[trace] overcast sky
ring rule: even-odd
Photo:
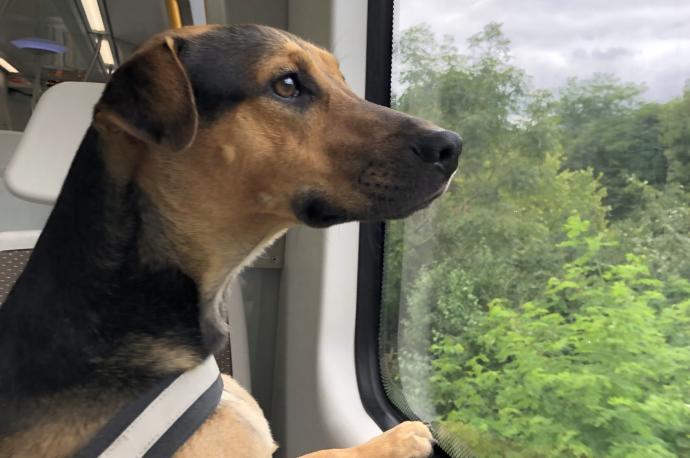
[[[648,88],[645,98],[663,102],[681,94],[685,81],[690,79],[690,0],[397,0],[396,5],[396,20],[399,31],[422,22],[429,23],[439,38],[446,34],[453,36],[461,52],[465,51],[467,38],[481,30],[484,25],[492,21],[503,23],[503,31],[510,40],[514,63],[531,75],[535,86],[554,90],[562,86],[568,76],[587,78],[597,72],[617,74],[623,81],[644,82]]]

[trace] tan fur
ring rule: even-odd
[[[324,450],[305,455],[303,458],[409,458],[425,457],[431,455],[433,438],[429,430],[423,423],[416,421],[408,421],[402,423],[378,436],[364,444],[353,448]]]
[[[252,458],[269,457],[277,448],[273,441],[268,424],[260,408],[254,399],[234,380],[227,376],[223,376],[224,390],[219,408],[206,422],[178,451],[175,456],[179,458],[214,457]]]

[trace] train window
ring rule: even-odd
[[[406,417],[430,421],[443,448],[450,456],[543,457],[690,456],[690,156],[690,5],[680,1],[605,2],[397,0],[395,4],[390,105],[463,134],[465,147],[459,171],[448,193],[422,212],[385,226],[382,265],[378,365],[382,389],[394,410]],[[367,240],[381,227],[364,226],[361,245],[365,257],[377,250]]]

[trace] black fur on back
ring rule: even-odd
[[[98,386],[99,390],[143,389],[162,375],[139,365],[123,363],[115,368],[103,366],[102,362],[113,355],[134,336],[171,339],[180,346],[195,352],[202,358],[210,353],[203,346],[198,323],[198,290],[193,280],[171,264],[143,265],[139,257],[142,207],[151,205],[133,183],[121,187],[112,182],[105,170],[101,153],[99,133],[91,126],[79,149],[54,209],[23,273],[0,310],[0,436],[17,425],[24,403],[67,390],[77,390],[89,384]]]

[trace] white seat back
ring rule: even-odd
[[[101,83],[65,82],[54,86],[44,93],[36,106],[27,126],[5,172],[6,185],[12,193],[21,198],[41,203],[54,203],[58,195],[73,158],[91,121],[93,107],[100,97],[105,86]]]

